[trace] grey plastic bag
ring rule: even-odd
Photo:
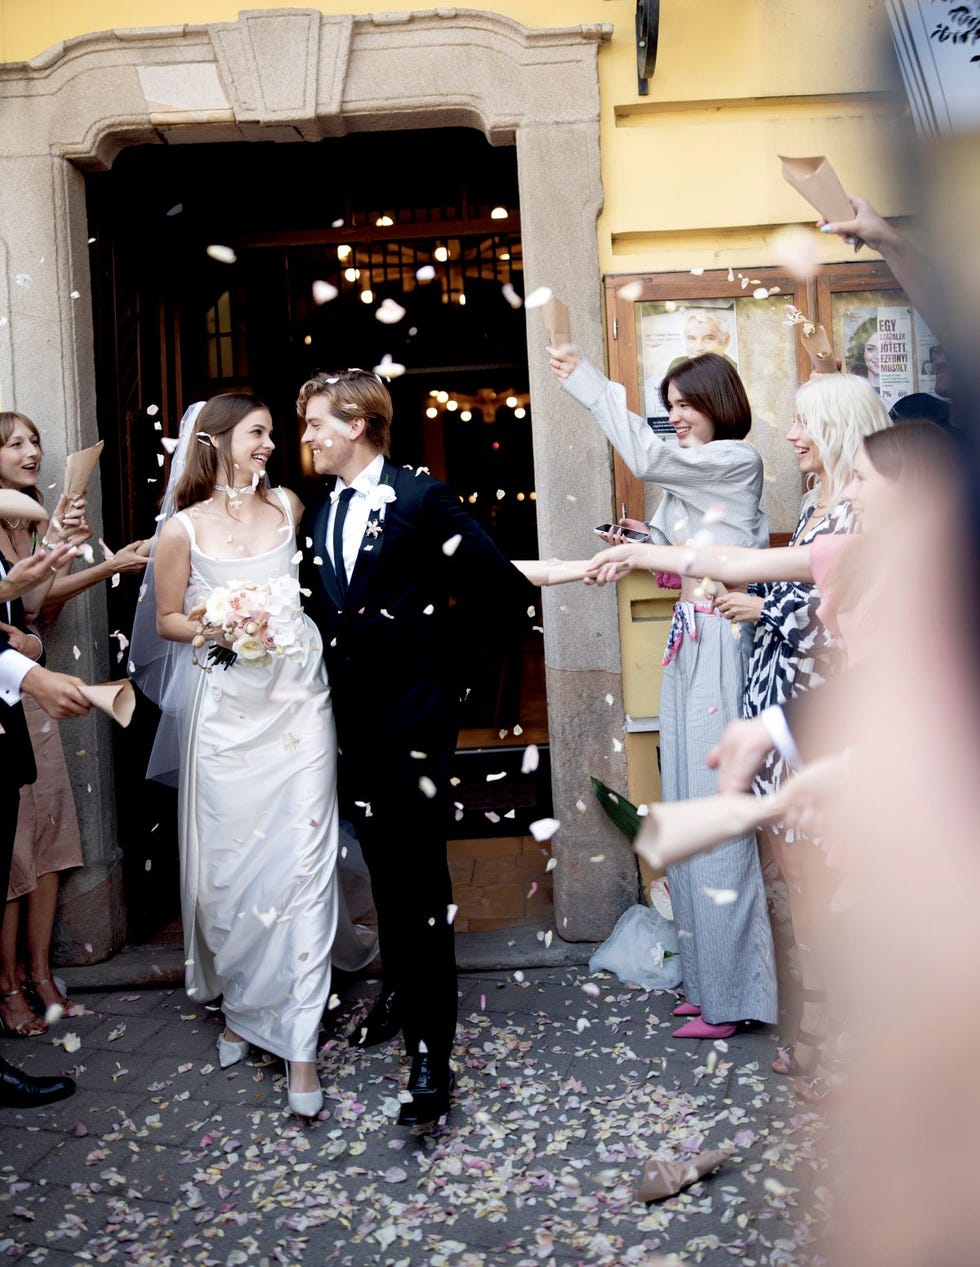
[[[610,937],[597,948],[589,962],[589,972],[610,971],[626,984],[636,984],[648,989],[674,990],[682,980],[678,940],[674,923],[652,907],[639,904],[627,909],[619,919]]]

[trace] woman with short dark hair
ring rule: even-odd
[[[751,426],[751,408],[737,371],[722,357],[711,353],[679,362],[667,375],[660,389],[677,441],[665,441],[627,407],[625,388],[610,381],[571,348],[550,349],[551,367],[567,392],[588,410],[635,475],[660,487],[661,501],[649,524],[624,519],[623,525],[647,531],[651,540],[660,544],[684,543],[709,525],[715,542],[752,548],[768,546],[768,524],[759,504],[763,486],[762,458],[744,439]],[[674,1014],[692,1018],[675,1032],[675,1038],[725,1038],[735,1033],[737,1021],[773,1022],[777,1019],[777,995],[772,937],[755,835],[735,837],[713,853],[682,862],[668,871],[675,921],[681,931],[680,952],[686,998]],[[683,580],[665,651],[660,713],[663,800],[680,800],[714,794],[718,778],[705,762],[728,722],[740,717],[743,686],[743,661],[740,642],[693,579]]]

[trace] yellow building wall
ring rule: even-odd
[[[781,179],[776,154],[830,154],[846,186],[868,196],[885,215],[905,212],[894,142],[906,134],[910,123],[896,104],[898,87],[882,0],[673,0],[662,5],[658,64],[646,98],[637,95],[633,0],[473,0],[460,8],[498,12],[534,28],[605,22],[614,27],[613,40],[599,52],[602,166],[606,202],[597,230],[603,273],[687,270],[692,267],[761,266],[772,262],[765,240],[774,225],[815,218],[802,201]],[[28,60],[60,41],[98,30],[232,21],[243,6],[239,0],[0,0],[0,62]],[[405,12],[433,7],[396,0],[343,0],[316,6],[326,13]],[[844,258],[837,239],[822,244],[826,261]],[[288,7],[258,0],[250,8]]]
[[[866,196],[887,216],[903,215],[909,208],[901,186],[897,144],[910,130],[895,71],[884,4],[879,0],[675,0],[663,4],[657,68],[646,97],[637,93],[633,0],[471,0],[464,8],[498,12],[534,29],[606,22],[614,28],[612,40],[600,49],[601,156],[605,203],[597,228],[602,273],[646,273],[720,267],[753,268],[774,263],[767,241],[775,225],[814,222],[815,214],[781,178],[777,154],[829,154],[846,188]],[[234,0],[0,0],[0,61],[28,60],[60,41],[95,30],[233,21],[242,5]],[[655,717],[659,710],[660,656],[673,595],[658,590],[651,578],[631,578],[620,590],[625,708],[629,717]],[[659,798],[655,731],[627,735],[631,799],[641,802]],[[325,13],[405,12],[433,7],[396,0],[345,0],[317,6]],[[824,262],[853,258],[837,237],[820,241]],[[247,7],[286,7],[259,0]]]

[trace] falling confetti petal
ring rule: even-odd
[[[394,361],[389,354],[385,354],[379,364],[374,367],[374,373],[379,376],[390,380],[401,376],[406,372],[406,367],[402,364]]]
[[[502,286],[502,292],[503,296],[513,309],[519,309],[523,303],[522,299],[513,288],[512,284],[508,282]]]
[[[622,299],[627,302],[633,302],[639,299],[643,295],[644,286],[642,282],[638,281],[632,281],[619,288],[616,293]]]
[[[551,839],[559,829],[561,825],[559,820],[552,818],[544,818],[533,822],[529,825],[529,829],[535,840],[539,842]]]
[[[375,316],[377,320],[385,324],[394,324],[400,321],[405,315],[406,310],[394,300],[390,298],[386,298],[375,312]]]
[[[531,744],[527,746],[524,752],[521,769],[522,775],[536,771],[539,767],[539,751],[536,745]]]
[[[534,309],[542,306],[552,298],[552,292],[550,288],[543,286],[537,288],[525,297],[524,303],[525,309]]]
[[[460,534],[456,534],[443,543],[442,548],[442,552],[448,557],[454,555],[460,544],[462,539]]]
[[[427,282],[433,280],[436,275],[436,269],[431,265],[425,265],[417,269],[415,275],[417,280],[421,282]]]
[[[451,903],[447,906],[446,918],[447,924],[453,924],[459,909],[458,905]]]
[[[737,891],[729,889],[717,889],[706,886],[702,886],[700,891],[713,902],[719,906],[730,904],[736,901],[738,897]]]
[[[206,251],[207,255],[216,261],[228,264],[232,264],[236,262],[237,258],[235,251],[230,247],[218,244],[212,244],[207,246]]]
[[[433,781],[427,776],[422,776],[419,780],[418,785],[423,794],[430,799],[436,795],[437,790]]]
[[[315,304],[321,305],[331,301],[336,298],[339,292],[337,288],[325,280],[318,279],[313,282],[312,289],[312,296]]]
[[[557,859],[553,857],[548,859],[545,869],[547,873],[554,870],[557,865]]]

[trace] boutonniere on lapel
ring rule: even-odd
[[[373,541],[379,538],[383,530],[386,507],[396,499],[395,491],[389,484],[379,483],[370,489],[366,494],[366,498],[369,516],[365,532]],[[364,549],[372,549],[371,544],[365,544]]]

